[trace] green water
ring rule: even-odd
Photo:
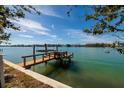
[[[56,80],[71,86],[74,87],[86,87],[90,88],[95,87],[117,87],[124,87],[124,55],[119,54],[116,50],[108,48],[109,49],[99,48],[86,48],[82,47],[84,48],[62,48],[59,50],[67,50],[74,53],[74,58],[73,58],[71,63],[64,65],[59,64],[59,62],[57,61],[49,61],[47,65],[43,64],[45,63],[34,66],[31,67],[31,70],[45,75]],[[21,56],[23,55],[27,55],[32,53],[32,48],[28,48],[28,47],[26,48],[4,48],[4,50],[5,58],[9,60],[15,62],[13,63],[18,63],[22,61]],[[105,53],[106,50],[109,51],[107,50],[112,51],[109,53]]]

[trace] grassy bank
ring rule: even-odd
[[[5,87],[8,88],[12,88],[10,87],[14,88],[12,87],[17,88],[50,88],[52,87],[39,81],[34,79],[34,78],[31,77],[13,68],[7,65],[4,65],[5,73],[5,82],[6,80]]]

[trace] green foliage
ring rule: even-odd
[[[4,41],[8,41],[11,34],[10,33],[6,33],[5,30],[5,29],[9,28],[15,30],[20,30],[20,27],[17,26],[10,21],[10,19],[15,20],[18,18],[25,18],[25,12],[29,12],[30,13],[34,12],[38,14],[39,14],[41,13],[34,8],[35,7],[29,6],[20,5],[16,6],[6,6],[0,5],[0,43],[2,43]]]
[[[124,32],[124,29],[123,29],[119,27],[124,21],[124,6],[111,5],[108,5],[104,6],[95,6],[93,7],[94,11],[92,14],[86,15],[86,19],[85,17],[86,21],[93,19],[92,20],[96,21],[96,23],[92,29],[91,30],[94,35],[98,34],[102,34],[106,32],[118,32],[116,31]],[[116,19],[117,21],[116,20],[115,24],[111,24],[112,21]],[[88,30],[86,31],[84,32],[86,32],[90,33],[89,32]]]
[[[91,30],[90,30],[87,28],[83,30],[83,32],[90,33],[92,33]]]

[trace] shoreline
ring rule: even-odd
[[[4,71],[5,75],[4,73],[5,81],[5,87],[3,88],[54,88],[50,86],[41,82],[40,82],[37,80],[21,72],[20,71],[13,68],[8,65],[4,64]]]
[[[37,73],[33,71],[26,69],[15,64],[10,61],[9,61],[5,59],[4,60],[4,64],[5,64],[13,68],[14,69],[19,71],[27,75],[40,82],[45,84],[54,88],[71,88],[71,87],[67,85],[62,83],[50,78],[43,75]]]

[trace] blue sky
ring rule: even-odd
[[[21,29],[20,31],[14,31],[10,29],[6,29],[6,31],[11,33],[10,41],[8,41],[12,44],[40,44],[49,43],[54,44],[58,43],[63,44],[71,43],[72,44],[79,44],[94,43],[103,42],[110,43],[114,41],[119,40],[115,37],[113,37],[110,33],[109,35],[107,34],[96,36],[89,35],[83,32],[83,29],[92,27],[95,22],[93,20],[86,22],[84,16],[85,14],[89,14],[93,12],[91,8],[88,7],[90,6],[78,6],[77,8],[73,8],[73,10],[70,17],[68,17],[66,13],[69,9],[72,6],[45,6],[41,5],[43,6],[33,6],[37,9],[43,14],[39,15],[27,13],[26,12],[26,16],[24,19],[12,20],[11,21],[17,25],[18,25],[22,28]]]

